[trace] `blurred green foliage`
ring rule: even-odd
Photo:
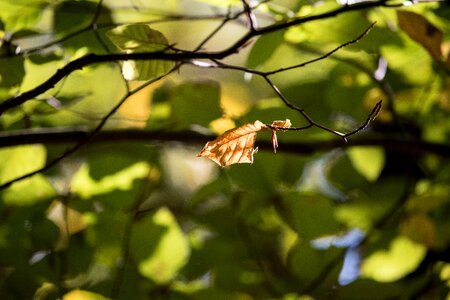
[[[125,97],[126,101],[103,128],[218,133],[248,122],[290,119],[297,128],[308,124],[301,115],[287,107],[258,75],[245,74],[245,69],[268,71],[292,66],[321,56],[361,34],[374,21],[375,28],[358,42],[316,63],[270,76],[289,101],[304,109],[316,123],[347,133],[363,122],[377,101],[383,100],[383,109],[371,127],[358,135],[383,139],[387,143],[303,154],[283,152],[283,143],[335,139],[334,135],[319,128],[280,133],[278,153],[259,150],[252,165],[235,165],[222,169],[206,159],[194,157],[202,145],[193,146],[187,134],[183,142],[142,141],[89,143],[51,169],[18,182],[0,191],[0,294],[2,299],[369,299],[450,299],[450,156],[415,152],[406,146],[396,149],[389,146],[389,138],[446,145],[450,144],[450,8],[444,1],[400,7],[379,7],[354,11],[265,34],[222,62],[242,67],[240,71],[198,67],[215,65],[214,61],[197,61],[196,66],[188,64],[134,94],[133,89],[170,71],[176,64],[169,60],[130,61],[95,64],[69,74],[51,89],[21,105],[5,112],[0,118],[0,135],[26,129],[93,128]],[[87,54],[130,53],[157,51],[193,50],[228,16],[242,10],[242,1],[100,1],[0,0],[0,100],[36,87],[67,63]],[[0,148],[0,185],[37,169],[59,156],[67,146],[31,143]],[[334,1],[273,0],[262,3],[254,10],[260,26],[325,12],[342,5]],[[245,14],[228,23],[200,48],[211,52],[225,49],[247,31]],[[260,133],[257,140],[270,140],[270,134]]]

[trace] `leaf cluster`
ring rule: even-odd
[[[211,1],[92,1],[2,0],[0,6],[0,294],[3,299],[422,299],[448,299],[450,275],[450,150],[449,9],[445,2],[352,1]]]

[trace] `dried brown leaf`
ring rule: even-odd
[[[271,125],[270,125],[272,129],[272,142],[274,153],[276,153],[276,149],[278,148],[278,142],[276,132],[277,130],[281,130],[286,129],[291,127],[291,123],[289,119],[285,119],[287,120],[279,120],[273,121]]]
[[[408,36],[423,46],[437,62],[441,62],[442,58],[441,46],[443,38],[443,33],[436,27],[427,20],[427,19],[420,15],[412,12],[406,11],[399,11],[397,12],[399,27],[408,34]]]
[[[290,128],[291,126],[292,125],[290,120],[288,119],[284,119],[286,120],[277,120],[272,122],[271,126],[282,130],[283,129]]]
[[[253,155],[255,151],[254,145],[256,138],[256,133],[264,129],[269,128],[264,124],[258,120],[253,123],[249,123],[237,128],[225,132],[214,140],[207,143],[197,156],[202,157],[207,157],[223,167],[233,164],[240,163],[253,163]]]

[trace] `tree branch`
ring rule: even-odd
[[[326,59],[346,46],[359,42],[362,38],[368,34],[375,25],[373,22],[366,30],[356,38],[346,42],[340,45],[328,52],[318,57],[290,67],[277,69],[272,71],[264,72],[239,66],[229,65],[216,60],[211,60],[216,64],[209,64],[201,62],[199,63],[192,61],[191,63],[199,67],[212,68],[232,69],[257,75],[263,78],[287,107],[300,113],[308,123],[307,125],[302,127],[278,128],[276,126],[266,125],[274,130],[293,131],[305,130],[314,126],[341,137],[346,142],[347,138],[365,129],[375,118],[381,110],[381,100],[376,104],[366,120],[361,126],[347,133],[342,133],[338,131],[334,130],[316,122],[308,115],[304,109],[295,105],[288,100],[277,86],[270,80],[269,76],[282,72],[298,68]]]
[[[87,66],[100,63],[121,61],[128,60],[159,60],[184,61],[195,59],[222,59],[238,52],[241,47],[245,45],[253,38],[257,36],[284,29],[297,25],[317,20],[333,17],[343,13],[371,8],[381,6],[401,6],[401,4],[396,5],[390,4],[385,0],[369,1],[343,6],[325,13],[304,17],[296,18],[286,22],[278,23],[264,27],[250,30],[232,45],[228,48],[217,52],[199,51],[191,51],[167,52],[163,51],[136,53],[98,54],[89,54],[78,59],[72,61],[63,67],[57,70],[56,73],[41,84],[30,90],[22,93],[6,100],[0,103],[0,116],[9,109],[19,106],[28,100],[38,96],[52,88],[62,79],[74,71],[79,70]]]
[[[6,182],[0,185],[0,190],[8,187],[14,183],[47,170],[51,168],[67,157],[78,151],[81,147],[91,141],[103,128],[106,123],[128,98],[151,84],[163,78],[169,74],[179,69],[182,64],[179,62],[168,71],[167,72],[140,85],[131,91],[127,80],[122,77],[127,87],[127,92],[111,110],[104,116],[101,119],[94,129],[88,132],[83,139],[79,140],[76,144],[69,148],[59,156],[47,163],[42,167],[34,171],[30,172]],[[195,49],[195,51],[199,50],[203,45],[213,37],[215,33],[221,29],[230,19],[226,19],[221,23],[208,36],[199,43]]]
[[[450,145],[434,143],[418,140],[414,140],[403,137],[392,137],[388,138],[374,135],[368,135],[361,137],[356,137],[346,142],[341,139],[308,141],[284,142],[280,144],[279,152],[292,153],[302,155],[309,155],[317,152],[326,151],[336,148],[348,148],[356,146],[379,146],[391,151],[413,155],[414,154],[434,154],[444,157],[450,157]],[[185,144],[202,145],[208,140],[214,139],[216,136],[203,134],[193,131],[185,131],[169,132],[162,130],[119,129],[117,130],[105,130],[97,133],[95,137],[89,140],[90,143],[111,143],[128,142],[151,143],[161,143],[180,142]],[[21,145],[41,143],[50,145],[55,144],[61,144],[76,143],[88,139],[91,133],[88,129],[78,128],[66,129],[68,128],[56,128],[51,129],[30,129],[4,132],[0,134],[0,147],[7,147]],[[272,150],[272,143],[268,140],[266,141],[257,141],[260,150]]]
[[[76,144],[70,147],[60,155],[48,162],[42,167],[34,171],[30,172],[6,182],[0,185],[0,190],[1,190],[10,186],[14,183],[30,177],[34,175],[45,171],[51,168],[57,164],[65,158],[71,155],[77,151],[83,146],[88,143],[101,131],[103,127],[109,119],[122,105],[130,96],[138,92],[152,83],[156,82],[170,73],[179,68],[176,66],[164,74],[146,82],[142,84],[133,90],[129,89],[127,81],[125,81],[128,91],[119,101],[100,121],[93,130],[87,132],[83,139],[79,140]]]

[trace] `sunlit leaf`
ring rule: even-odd
[[[373,182],[377,179],[381,172],[384,166],[385,158],[384,149],[377,147],[353,147],[348,149],[347,153],[352,164],[355,169],[369,181]]]
[[[141,50],[139,51],[148,50],[159,50],[166,49],[168,44],[167,40],[162,33],[156,30],[152,29],[146,25],[124,25],[115,28],[109,31],[107,35],[112,42],[120,49],[124,51],[127,50]]]
[[[70,207],[65,206],[62,202],[58,201],[53,203],[49,209],[47,214],[47,218],[51,220],[59,229],[60,233],[60,237],[58,243],[54,248],[60,248],[66,245],[67,240],[70,235],[74,234],[83,230],[86,228],[86,224],[81,213],[75,210]]]
[[[166,208],[160,208],[147,223],[138,224],[146,226],[140,226],[136,229],[131,241],[134,256],[139,260],[139,270],[142,275],[153,280],[159,284],[165,284],[172,280],[177,274],[180,268],[184,266],[188,259],[190,252],[189,244],[187,239],[181,230],[176,220],[170,211]],[[148,234],[152,226],[159,233],[153,236]],[[148,243],[139,239],[144,238],[148,241]],[[159,240],[155,240],[158,236]],[[151,246],[151,248],[145,246]]]
[[[44,282],[36,291],[33,297],[33,300],[43,300],[48,299],[51,294],[56,295],[56,294],[58,290],[56,286],[56,285],[53,284],[48,282]]]
[[[438,61],[438,62],[442,60],[441,44],[443,39],[443,33],[426,19],[422,16],[418,14],[411,12],[402,10],[397,12],[398,22],[401,29],[406,32],[408,36],[423,46],[430,54],[434,60]]]
[[[162,33],[153,29],[146,25],[122,25],[111,30],[106,34],[109,38],[118,48],[127,53],[146,52],[150,52],[166,50],[168,47],[168,41]],[[126,80],[146,80],[160,75],[168,71],[174,64],[173,62],[162,60],[148,60],[146,61],[124,61],[122,65],[122,72]]]
[[[214,6],[226,8],[230,7],[232,5],[237,5],[241,3],[241,1],[237,0],[201,0],[199,1],[204,2],[212,6]]]
[[[0,183],[4,183],[38,169],[44,166],[46,159],[46,150],[44,146],[40,145],[26,145],[0,149]],[[6,203],[18,205],[28,205],[51,197],[54,193],[53,188],[44,176],[40,174],[36,175],[21,181],[15,183],[5,190],[1,192],[2,198]]]
[[[249,123],[237,128],[227,131],[214,140],[207,143],[197,156],[202,157],[207,157],[223,167],[233,164],[240,163],[253,163],[253,155],[255,152],[255,141],[257,132],[268,128],[266,125],[259,121],[255,121],[253,124]]]
[[[362,229],[366,231],[370,230],[379,219],[391,209],[392,203],[396,203],[400,197],[403,197],[403,191],[407,182],[399,178],[395,177],[394,178],[377,181],[376,184],[371,184],[363,186],[360,184],[358,187],[358,196],[348,203],[344,205],[337,206],[334,211],[337,220],[345,223],[350,227],[354,227]],[[344,179],[343,177],[344,182],[349,175],[343,173]]]
[[[0,299],[8,299],[172,299],[380,299],[438,299],[447,297],[450,270],[445,258],[450,244],[450,163],[445,150],[449,142],[450,89],[445,67],[450,65],[449,8],[445,1],[398,7],[379,1],[340,0],[310,1],[199,0],[187,1],[0,0],[0,100],[19,105],[4,112],[0,118],[0,184],[42,167],[80,141],[84,146],[41,174],[22,180],[0,191]],[[365,133],[354,137],[357,143],[370,143],[380,148],[353,147],[331,150],[337,137],[325,129],[347,132],[359,126],[380,99],[389,104]],[[185,56],[178,71],[163,77],[174,62],[152,60],[109,62],[115,54],[156,53]],[[195,157],[193,146],[203,134],[221,135],[225,135],[207,144],[201,153],[215,162]],[[266,146],[271,134],[274,150],[280,141],[280,154],[262,151],[251,166],[260,138]],[[375,20],[377,25],[360,41],[334,52],[329,51],[354,39]],[[12,147],[8,145],[25,142],[29,134],[45,140],[45,145]],[[248,3],[257,20],[256,31],[248,27]],[[102,127],[93,140],[82,138],[98,126]],[[151,82],[123,82],[123,73],[128,80],[162,79]],[[308,130],[296,131],[286,119]],[[316,61],[303,67],[289,68],[311,60]],[[235,163],[230,169],[218,169],[216,163],[222,166]],[[265,75],[254,71],[280,70]],[[21,105],[16,101],[24,98],[31,100]],[[295,110],[286,101],[301,109]]]
[[[362,276],[373,279],[380,282],[392,282],[400,279],[416,269],[425,256],[426,252],[426,247],[411,241],[408,237],[399,236],[391,242],[388,250],[379,250],[363,260],[361,267],[361,272]]]
[[[37,174],[33,176],[20,181],[15,183],[8,188],[0,192],[1,197],[5,203],[13,205],[31,205],[39,202],[48,200],[55,196],[55,191],[53,187],[49,181],[41,174]]]
[[[4,22],[6,30],[15,31],[22,29],[28,29],[33,27],[38,20],[45,8],[49,4],[43,1],[35,0],[4,0],[0,2],[0,19]]]
[[[109,299],[100,294],[89,291],[77,289],[76,289],[67,293],[63,296],[63,300],[105,300]]]
[[[78,193],[83,198],[88,198],[94,195],[96,195],[110,192],[116,189],[121,190],[129,190],[132,186],[134,180],[145,177],[148,174],[150,167],[146,162],[138,162],[114,174],[104,177],[100,180],[96,181],[89,174],[89,165],[83,165],[77,172],[72,180],[72,191]]]

